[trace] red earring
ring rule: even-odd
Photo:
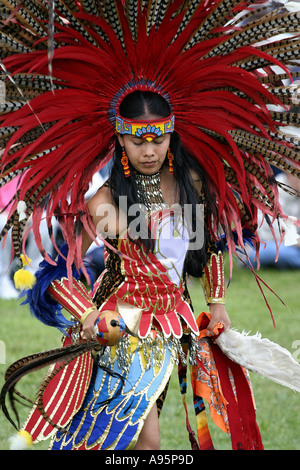
[[[173,173],[173,163],[174,157],[172,153],[171,152],[170,148],[169,147],[167,155],[169,162],[169,170],[172,175]]]
[[[129,177],[130,175],[130,169],[128,163],[128,157],[126,153],[124,146],[122,149],[122,156],[121,161],[123,168],[125,177]]]

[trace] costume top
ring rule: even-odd
[[[185,257],[189,246],[189,237],[182,221],[176,221],[176,216],[168,209],[150,214],[153,228],[152,234],[155,239],[155,247],[153,252],[146,254],[144,247],[130,240],[127,229],[117,240],[117,246],[121,256],[118,261],[118,255],[110,250],[106,259],[106,269],[102,274],[96,286],[94,300],[100,310],[112,310],[119,311],[125,302],[141,313],[139,331],[139,337],[144,338],[148,335],[152,326],[162,330],[166,337],[173,336],[178,338],[182,337],[182,319],[196,334],[198,330],[190,304],[184,297],[185,285],[183,274]]]

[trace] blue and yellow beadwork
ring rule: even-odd
[[[123,118],[119,115],[116,116],[116,131],[122,135],[127,134],[131,135],[151,141],[156,138],[161,136],[167,133],[172,133],[174,130],[175,119],[173,114],[164,119],[152,121],[148,121],[132,120]]]

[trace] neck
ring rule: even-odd
[[[138,202],[146,206],[148,210],[156,210],[162,207],[164,203],[164,199],[161,191],[160,182],[161,169],[157,173],[150,175],[146,175],[141,173],[135,172],[135,178],[137,186]]]
[[[143,178],[147,178],[152,179],[150,178],[155,178],[159,175],[160,175],[163,169],[163,164],[162,166],[158,171],[158,172],[151,174],[146,174],[139,172],[135,168],[133,174],[134,172],[135,179],[139,178],[139,177]]]

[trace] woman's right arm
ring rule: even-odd
[[[56,278],[52,281],[48,288],[48,292],[52,298],[80,322],[83,326],[83,331],[87,339],[92,339],[94,336],[94,325],[95,321],[100,314],[93,302],[85,286],[78,280],[73,277],[71,280],[64,277],[58,279]],[[97,231],[100,235],[110,237],[118,233],[118,220],[117,213],[112,200],[109,188],[104,186],[87,202],[87,207],[94,225]],[[84,229],[82,236],[82,259],[94,240],[92,236]],[[91,226],[91,232],[94,230]]]
[[[106,186],[102,186],[94,196],[88,201],[87,206],[94,225],[98,233],[104,238],[114,238],[126,228],[127,224],[127,215],[121,211],[118,210],[115,205],[111,195],[110,188]],[[84,255],[93,241],[88,233],[86,231],[83,233],[82,248],[82,255]]]
[[[104,185],[87,204],[91,217],[98,233],[99,233],[104,237],[113,237],[119,234],[119,230],[123,230],[126,220],[123,214],[118,212],[114,204],[109,188]],[[87,339],[93,339],[95,335],[94,330],[94,325],[99,315],[99,310],[94,310],[85,317],[82,328],[83,334]],[[84,255],[93,241],[88,233],[84,231],[82,243],[82,254]]]

